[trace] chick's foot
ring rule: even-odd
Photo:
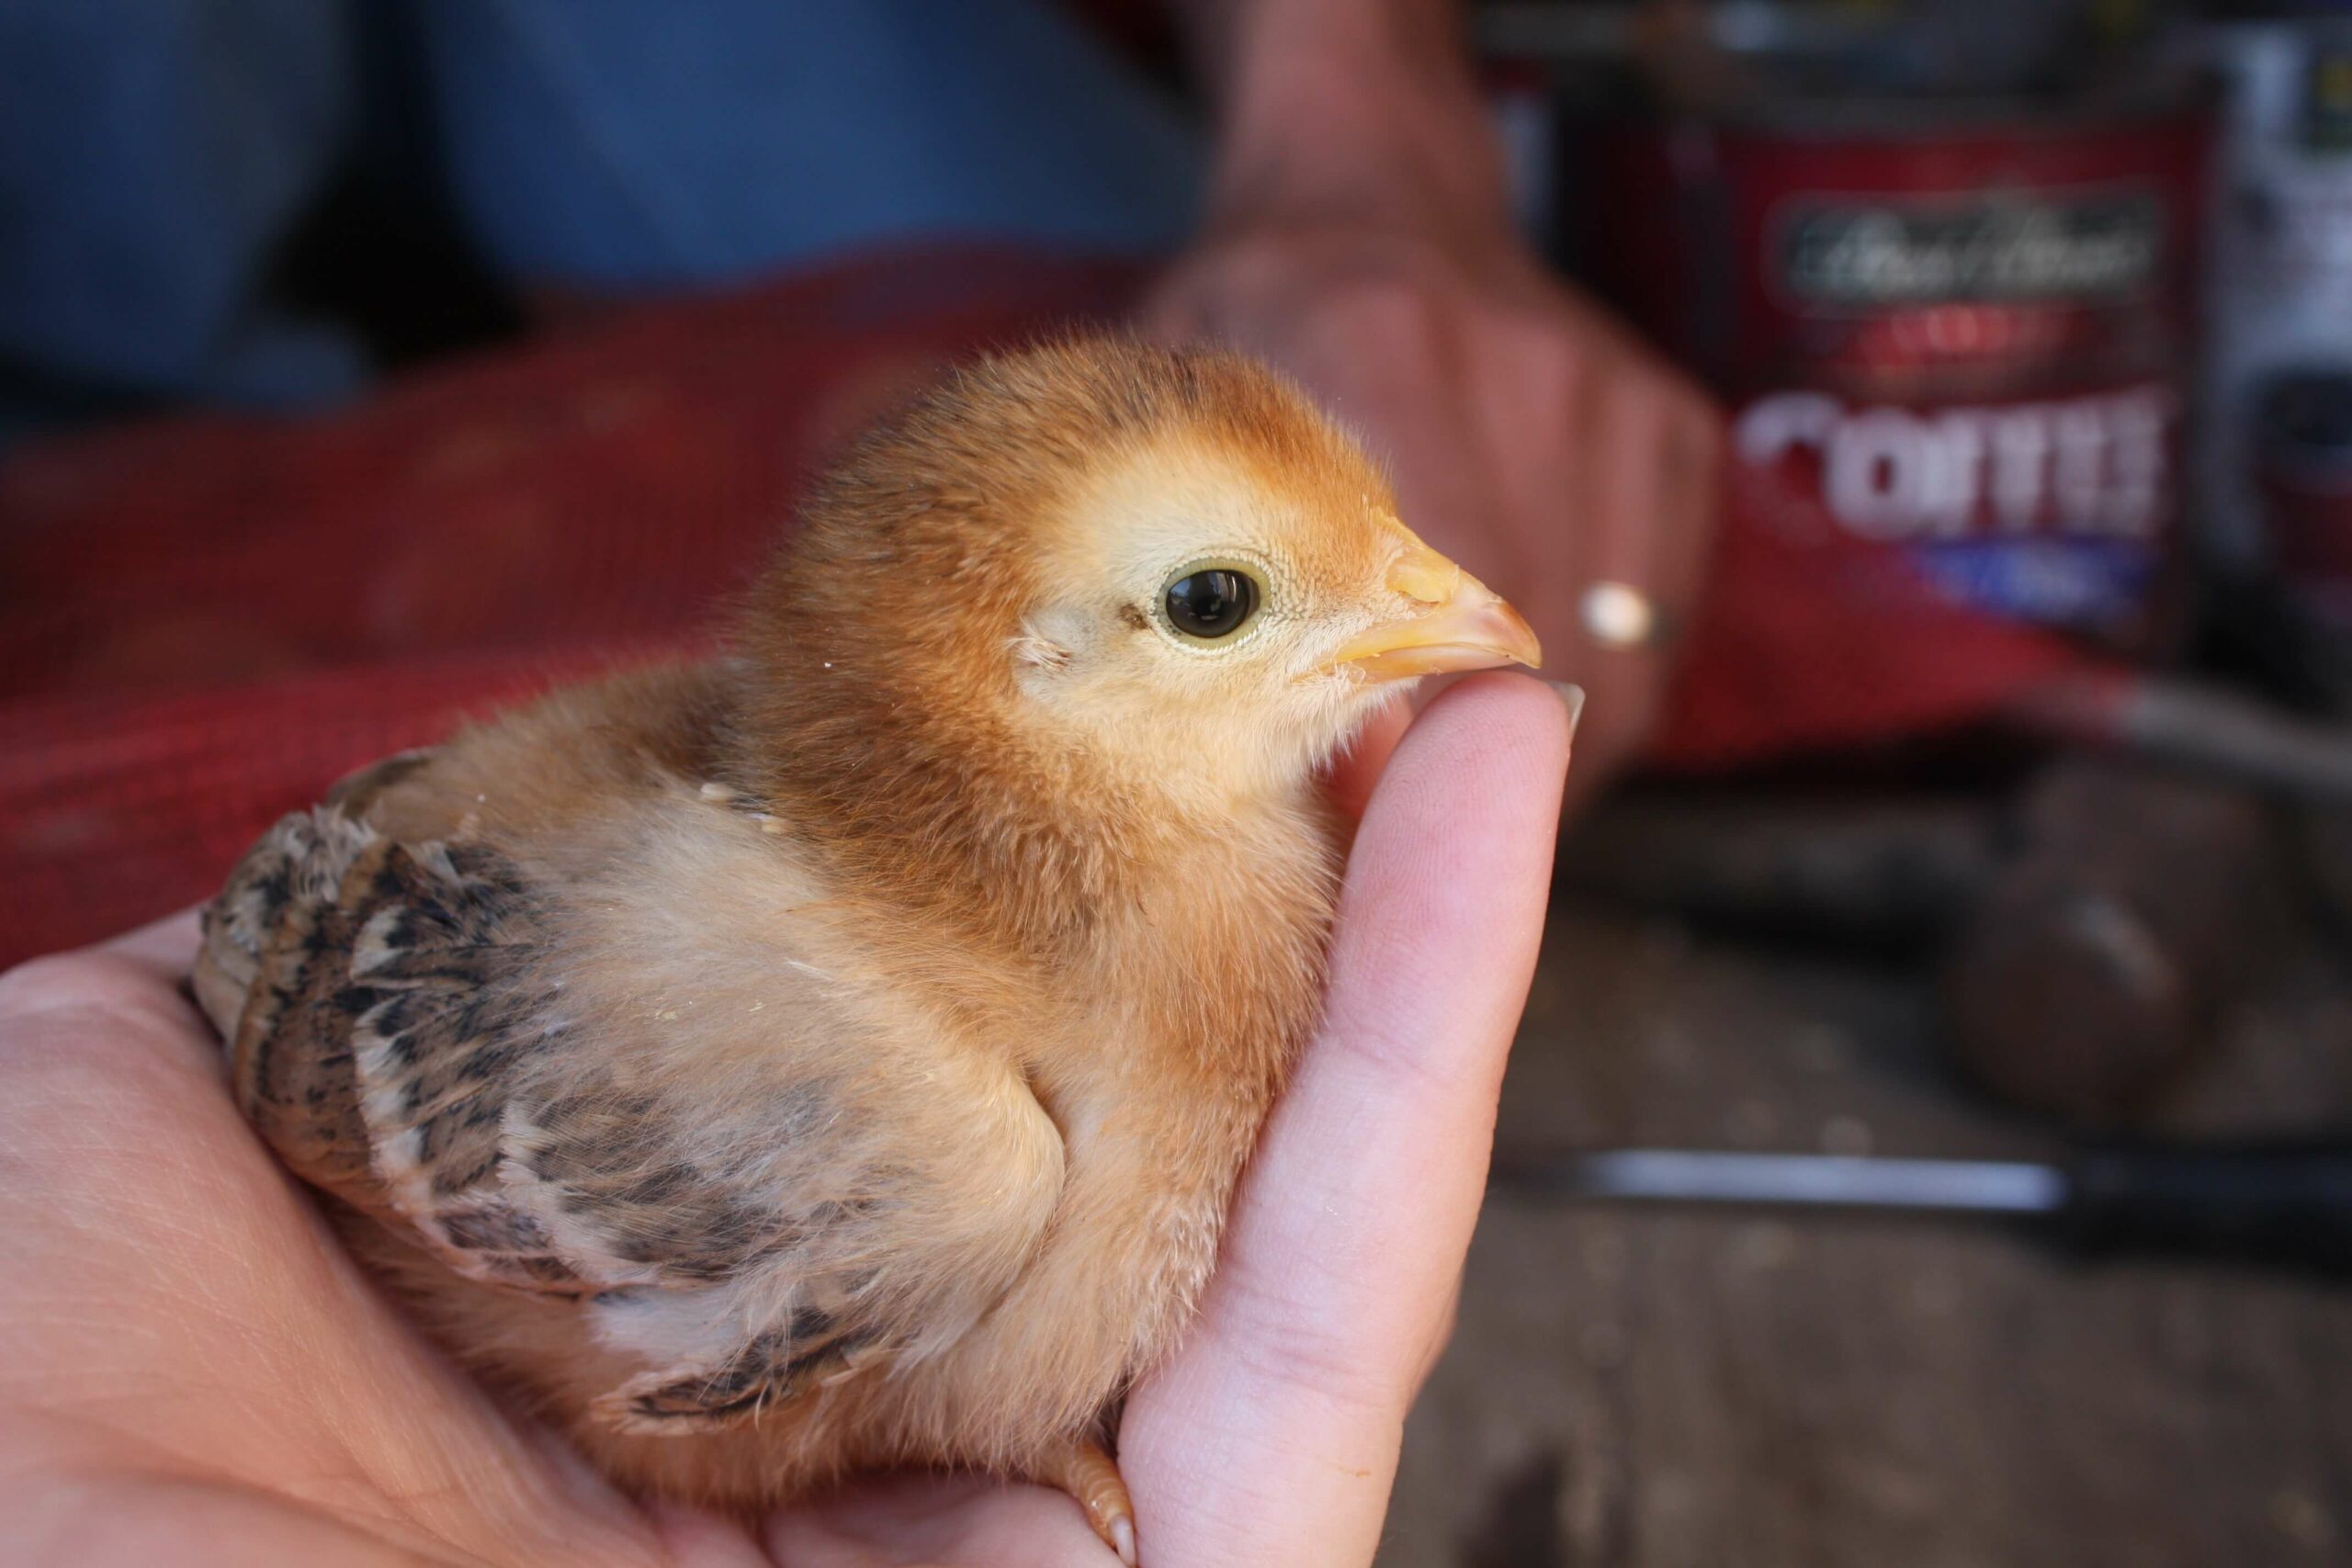
[[[1130,1568],[1138,1562],[1133,1506],[1128,1490],[1113,1457],[1100,1444],[1088,1440],[1074,1443],[1057,1459],[1043,1465],[1034,1478],[1040,1483],[1064,1491],[1078,1503],[1100,1539]]]

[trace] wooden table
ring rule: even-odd
[[[1550,1568],[1561,1564],[1951,1568],[2352,1563],[2352,1294],[2223,1269],[2142,1264],[2086,1268],[2046,1258],[2007,1236],[1963,1226],[1534,1207],[1490,1201],[1470,1262],[1457,1335],[1411,1420],[1385,1568]],[[1926,995],[1908,978],[1696,942],[1673,927],[1573,906],[1558,908],[1506,1093],[1500,1136],[1506,1146],[1632,1144],[1962,1156],[2037,1153],[2045,1135],[1955,1090],[1937,1070]],[[2261,1002],[2230,1022],[2228,1049],[2164,1109],[2164,1124],[2187,1131],[2352,1123],[2352,1020],[2338,954],[2287,954]]]

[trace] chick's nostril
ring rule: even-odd
[[[1389,589],[1422,604],[1435,605],[1448,603],[1457,593],[1464,575],[1461,568],[1446,558],[1424,547],[1408,551],[1391,565],[1385,579]]]

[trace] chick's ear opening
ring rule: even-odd
[[[1023,618],[1018,635],[1010,642],[1009,650],[1016,674],[1024,677],[1057,674],[1068,669],[1076,661],[1078,650],[1087,643],[1082,617],[1064,608],[1044,608]]]
[[[1011,652],[1015,665],[1024,671],[1055,672],[1066,668],[1072,659],[1071,650],[1059,643],[1039,636],[1025,634],[1013,639],[1011,645]]]

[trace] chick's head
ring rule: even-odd
[[[1097,339],[984,360],[867,438],[814,502],[763,618],[767,649],[805,683],[855,667],[885,675],[895,714],[933,713],[948,722],[978,725],[1035,756],[1080,755],[1175,797],[1217,802],[1296,784],[1420,675],[1540,660],[1536,637],[1514,609],[1405,526],[1386,479],[1361,448],[1289,382],[1241,355]]]

